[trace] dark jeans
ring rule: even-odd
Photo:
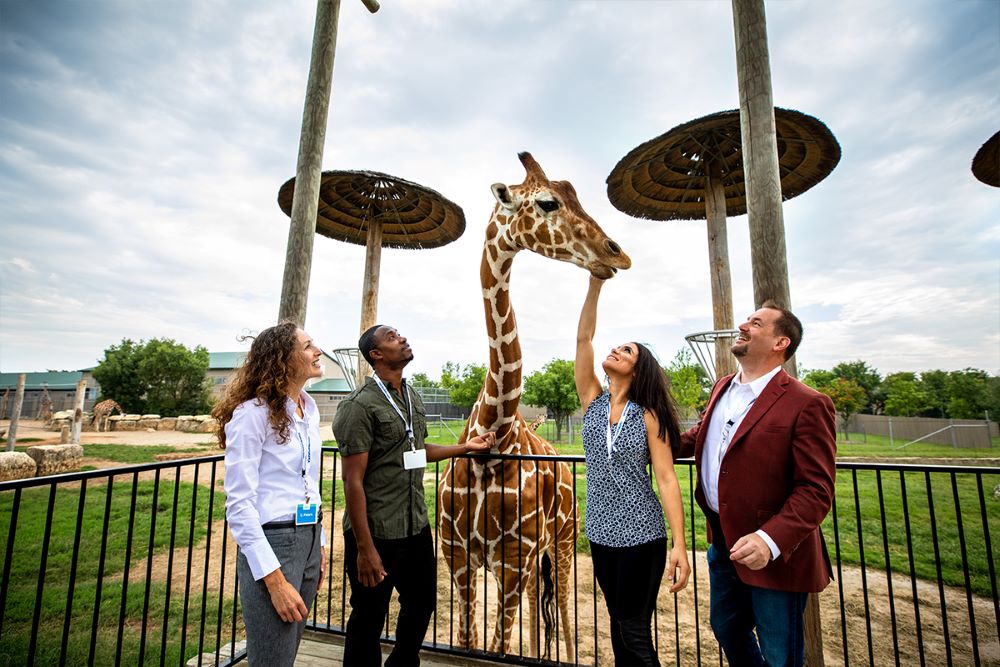
[[[591,542],[591,550],[594,572],[605,598],[611,621],[611,636],[616,666],[646,665],[659,666],[658,656],[652,641],[651,620],[666,563],[667,550],[666,538],[630,547],[610,547]]]
[[[717,543],[710,546],[707,555],[710,577],[710,620],[713,631],[732,667],[754,666],[797,667],[804,663],[804,640],[803,617],[807,594],[774,590],[747,585],[740,580],[726,550]]]
[[[306,622],[290,623],[282,621],[275,610],[263,579],[255,581],[246,558],[240,549],[237,556],[236,567],[238,575],[242,612],[246,628],[248,664],[254,667],[261,665],[268,667],[292,667]],[[280,563],[282,573],[288,582],[297,589],[308,610],[312,607],[316,594],[320,570],[321,549],[320,544],[321,524],[275,529],[265,528],[265,536]]]
[[[347,623],[344,656],[344,666],[370,667],[381,665],[380,635],[385,621],[393,588],[398,591],[400,609],[396,625],[396,643],[386,662],[387,667],[414,667],[420,664],[419,653],[435,605],[436,593],[436,571],[431,534],[429,525],[418,534],[407,538],[389,540],[373,539],[387,575],[376,587],[363,587],[358,578],[357,561],[358,549],[353,531],[345,531],[345,557],[348,577],[351,585],[351,613]]]

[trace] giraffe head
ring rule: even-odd
[[[611,278],[618,269],[629,269],[631,261],[618,244],[609,238],[594,219],[583,209],[571,184],[566,181],[550,181],[534,158],[528,152],[521,152],[518,156],[526,170],[526,179],[519,185],[492,184],[492,190],[497,202],[493,219],[507,237],[517,250],[526,249],[554,259],[570,262],[587,270],[596,277],[604,279]]]

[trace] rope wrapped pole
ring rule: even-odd
[[[26,373],[19,374],[15,396],[14,404],[7,436],[6,452],[13,452],[16,444],[16,436],[17,428],[23,404],[26,379]]]

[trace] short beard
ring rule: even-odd
[[[730,350],[733,356],[737,358],[741,358],[747,355],[748,351],[748,347],[746,346],[733,345]]]

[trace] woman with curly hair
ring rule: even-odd
[[[225,455],[226,516],[238,547],[237,566],[250,665],[292,666],[310,607],[323,580],[326,566],[325,536],[321,524],[319,477],[321,450],[318,410],[314,401],[303,389],[307,380],[322,376],[321,352],[306,333],[293,323],[285,322],[261,331],[254,339],[248,354],[213,413],[219,423],[217,434]]]
[[[604,391],[595,372],[593,342],[596,326],[596,311],[603,280],[591,276],[589,290],[579,319],[575,368],[576,387],[584,414],[582,433],[586,461],[587,493],[585,531],[590,543],[595,576],[603,592],[611,620],[611,636],[616,665],[660,665],[649,627],[665,567],[673,594],[685,587],[690,573],[683,526],[683,507],[671,451],[680,445],[679,422],[663,371],[650,351],[644,345],[630,341],[612,349],[602,363],[610,387]],[[647,469],[651,464],[660,498],[654,493]],[[669,548],[664,513],[668,522],[673,545]]]

